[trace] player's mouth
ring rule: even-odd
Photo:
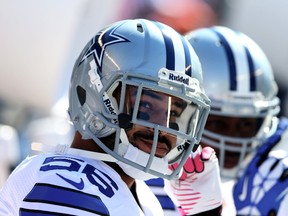
[[[158,142],[155,153],[156,156],[162,158],[166,156],[170,150],[170,149],[167,144],[160,142]],[[138,145],[141,150],[147,153],[150,153],[152,149],[153,144],[153,140],[148,140],[144,138],[139,138],[140,143]]]

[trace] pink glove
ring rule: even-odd
[[[165,189],[168,194],[174,202],[176,204],[181,207],[182,215],[191,215],[207,211],[218,208],[222,203],[221,182],[220,177],[218,160],[215,154],[215,150],[210,147],[206,147],[202,149],[198,148],[196,152],[191,154],[184,165],[182,172],[178,180],[170,180],[169,182],[165,181]],[[171,169],[175,169],[178,165],[177,163],[170,166]]]

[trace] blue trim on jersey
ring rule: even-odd
[[[255,68],[254,63],[252,59],[251,54],[246,46],[244,46],[245,51],[247,58],[249,68],[250,82],[250,91],[256,91],[256,79]]]
[[[225,38],[220,32],[215,29],[211,29],[219,38],[221,40],[223,47],[224,45],[224,50],[225,50],[229,65],[230,79],[230,90],[234,91],[237,90],[237,78],[236,65],[235,60],[232,49],[231,48],[229,44]]]
[[[174,210],[176,209],[175,205],[168,195],[156,195],[156,196],[159,201],[161,205],[164,210]]]
[[[153,186],[164,187],[164,180],[161,178],[156,178],[154,179],[150,179],[144,182],[149,186]]]
[[[44,211],[36,210],[32,210],[28,209],[20,208],[19,213],[20,216],[36,216],[34,215],[41,216],[75,216],[71,214],[65,214],[56,212]]]
[[[155,23],[161,32],[163,37],[166,49],[166,68],[169,70],[175,70],[175,52],[173,42],[170,35],[167,34],[165,30],[164,32],[164,27],[160,24],[156,22]]]
[[[174,210],[176,209],[175,205],[168,195],[163,194],[165,195],[154,194],[158,200],[164,210]],[[151,188],[153,192],[152,186],[153,187],[158,188],[161,188],[165,193],[164,186],[164,180],[161,178],[154,178],[156,179],[151,179],[144,182]]]
[[[24,201],[29,202],[35,202],[53,204],[57,205],[70,207],[98,214],[105,215],[110,215],[108,210],[100,198],[100,197],[75,190],[68,188],[47,184],[41,183],[37,183],[30,192],[25,198]]]

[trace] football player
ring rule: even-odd
[[[213,27],[197,29],[185,35],[197,54],[202,65],[205,92],[211,100],[211,110],[201,140],[201,146],[210,146],[214,148],[219,159],[221,177],[223,184],[223,193],[224,197],[223,208],[223,215],[287,215],[288,164],[287,149],[287,118],[276,118],[279,111],[279,99],[277,95],[278,88],[274,78],[272,67],[264,52],[251,38],[244,34],[223,26],[213,26]],[[179,197],[178,192],[182,188],[176,185],[174,193],[182,206],[184,197]],[[186,194],[185,200],[189,199],[192,195]],[[184,165],[189,168],[189,164]]]
[[[195,156],[191,157],[191,161],[198,161],[197,156],[202,155],[201,151],[197,149],[209,111],[209,100],[202,87],[202,71],[200,63],[192,47],[187,40],[173,29],[163,24],[143,19],[118,21],[99,31],[87,44],[76,61],[71,78],[69,94],[69,114],[76,131],[71,146],[61,145],[54,146],[44,145],[33,146],[34,149],[51,152],[26,158],[13,172],[0,192],[0,215],[7,215],[158,215],[164,214],[159,204],[143,180],[159,177],[171,180],[177,178],[185,162],[192,152]],[[203,188],[220,188],[219,182],[214,180],[215,171],[211,177],[209,172],[202,170],[200,175],[206,177],[208,181],[195,181],[195,190],[201,194]],[[195,214],[221,208],[221,192],[214,197],[211,193],[209,198],[213,200],[213,205],[194,208]],[[212,150],[207,157],[211,168],[217,170],[218,162]],[[172,169],[170,165],[175,163],[179,165]],[[200,199],[205,203],[207,199]]]

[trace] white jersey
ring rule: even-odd
[[[164,188],[165,186],[165,181],[169,181],[161,178],[154,178],[156,179],[151,179],[145,182],[149,187],[151,190],[155,195],[159,201],[163,210],[164,214],[164,216],[180,216],[181,214],[177,207],[175,203],[176,203],[174,199],[173,201],[168,195]]]
[[[142,215],[164,215],[159,203],[156,198],[143,181],[136,181],[136,192],[141,208],[137,203],[130,190],[117,172],[103,162],[74,155],[48,154],[42,154],[25,159],[12,173],[3,187],[0,192],[0,215],[28,215],[32,214],[47,215],[79,215],[83,216],[102,215],[131,215],[135,216]]]
[[[222,216],[235,216],[236,214],[236,210],[234,205],[233,194],[233,189],[235,182],[235,180],[231,180],[227,181],[226,180],[222,182],[221,186],[223,197],[222,212]]]

